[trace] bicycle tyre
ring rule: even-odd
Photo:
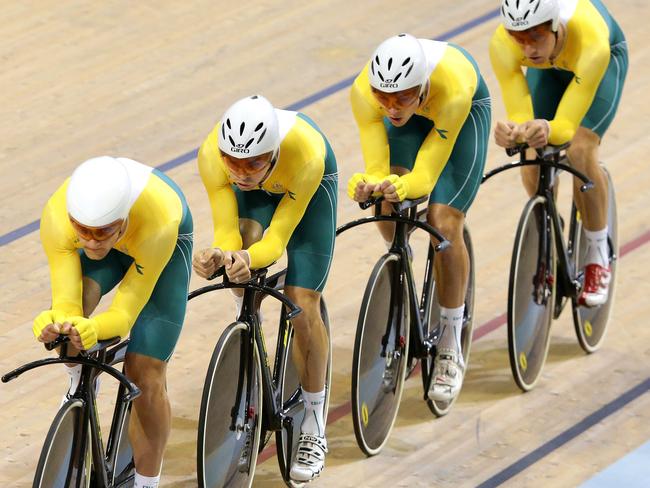
[[[207,372],[203,390],[199,420],[197,446],[197,474],[199,486],[203,488],[230,487],[250,487],[254,475],[260,438],[262,415],[262,384],[260,359],[257,347],[253,345],[253,371],[248,372],[247,354],[251,347],[249,326],[241,322],[234,322],[225,329],[215,347]],[[247,425],[242,424],[245,418],[247,382],[251,377],[251,397],[249,401],[250,415]],[[236,415],[236,428],[232,428],[232,416]]]
[[[352,370],[352,413],[355,436],[360,449],[368,456],[373,456],[380,452],[389,437],[396,419],[405,379],[408,359],[409,321],[409,303],[408,288],[402,285],[401,290],[393,290],[393,284],[402,278],[395,275],[401,272],[400,256],[389,253],[381,257],[374,267],[366,287],[359,315],[355,339]],[[390,331],[387,341],[386,355],[382,358],[382,340],[388,330]],[[397,317],[397,300],[403,303],[401,317]],[[399,299],[393,299],[392,293],[401,293]]]
[[[463,231],[463,239],[468,252],[469,264],[468,280],[464,303],[465,307],[461,335],[461,346],[466,374],[469,364],[469,359],[472,341],[474,323],[473,319],[475,296],[475,266],[473,249],[473,245],[468,227],[465,225]],[[427,398],[427,404],[429,408],[436,417],[441,417],[447,414],[455,402],[457,397],[449,401],[435,401]],[[435,286],[434,286],[432,303],[433,303],[432,309],[429,313],[429,329],[425,332],[429,333],[439,326],[440,307],[435,294]],[[428,357],[423,362],[423,368],[430,372],[432,358]],[[425,375],[422,375],[423,382],[426,380]],[[430,318],[436,318],[433,322]],[[427,385],[423,383],[425,389]]]
[[[292,405],[287,404],[291,398],[300,395],[300,382],[298,372],[292,360],[293,329],[291,329],[283,360],[281,382],[279,388],[283,401],[283,410],[287,411],[293,419],[292,451],[290,457],[287,454],[288,438],[286,428],[276,432],[277,456],[280,469],[284,479],[289,479],[288,472],[289,461],[295,458],[300,431],[300,426],[304,417],[304,404],[302,400]],[[326,305],[323,297],[321,297],[320,306],[320,311],[327,334],[328,340],[328,354],[325,387],[324,422],[326,426],[328,413],[331,388],[332,360],[332,346],[329,319]]]
[[[47,435],[38,462],[32,488],[89,487],[91,482],[91,474],[92,468],[90,442],[89,444],[90,430],[87,422],[84,402],[78,399],[67,400],[61,407],[54,418]]]
[[[611,274],[608,299],[602,306],[590,308],[579,306],[577,297],[572,299],[572,307],[574,326],[578,341],[582,349],[587,353],[592,353],[599,349],[603,342],[613,307],[616,279],[618,248],[618,238],[617,211],[615,191],[610,174],[605,167],[601,165],[608,181],[608,235],[610,267]],[[575,205],[572,210],[572,218],[577,219],[574,227],[576,234],[573,240],[574,246],[572,257],[579,280],[583,281],[582,271],[585,265],[584,259],[586,252],[586,238]]]
[[[555,297],[555,278],[556,266],[554,236],[546,208],[546,201],[544,197],[538,196],[530,199],[521,215],[514,242],[509,279],[507,325],[509,359],[514,380],[521,390],[528,391],[532,389],[539,379],[547,356],[550,342],[550,327],[554,311]]]

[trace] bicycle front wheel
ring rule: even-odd
[[[230,487],[250,487],[253,479],[257,457],[260,438],[262,415],[262,384],[260,360],[257,349],[252,342],[249,327],[240,321],[227,326],[216,346],[207,372],[203,390],[199,420],[197,448],[197,473],[199,486],[203,488]]]
[[[512,373],[516,383],[523,391],[531,390],[538,380],[547,356],[550,339],[550,329],[555,299],[555,279],[556,263],[553,231],[547,211],[545,198],[538,196],[529,200],[521,215],[514,243],[509,280],[508,307],[507,321],[509,356]]]
[[[613,307],[617,264],[618,246],[617,212],[615,191],[611,177],[604,165],[602,168],[606,175],[608,183],[608,229],[609,261],[611,274],[608,299],[602,306],[592,308],[579,306],[577,298],[572,298],[572,304],[574,325],[579,344],[585,352],[592,353],[600,347],[604,339]],[[587,247],[585,234],[577,211],[574,206],[571,216],[576,219],[576,224],[572,227],[577,231],[573,240],[574,246],[571,255],[574,262],[579,282],[584,280],[583,273],[585,262]]]
[[[284,479],[288,479],[290,462],[295,458],[301,425],[305,414],[304,402],[302,401],[300,380],[298,372],[292,359],[293,351],[293,329],[291,328],[287,331],[289,335],[287,345],[284,351],[281,377],[279,386],[283,401],[283,411],[293,419],[293,429],[291,443],[291,452],[289,452],[289,442],[287,430],[283,428],[276,433],[276,437],[278,461]],[[320,307],[320,312],[328,338],[328,353],[325,383],[325,400],[323,416],[326,425],[329,406],[331,378],[332,349],[329,319],[325,301],[321,296]]]
[[[468,253],[469,265],[468,279],[464,303],[463,323],[461,334],[461,346],[465,368],[466,372],[469,365],[469,359],[472,341],[474,321],[473,321],[475,289],[475,270],[473,246],[468,227],[465,225],[463,232],[463,238]],[[435,285],[431,291],[432,295],[432,305],[428,317],[425,315],[425,327],[429,326],[424,335],[426,337],[439,327],[440,307],[436,296]],[[450,410],[456,398],[449,401],[435,401],[427,398],[427,404],[430,410],[438,417],[446,415]],[[431,371],[432,357],[428,357],[423,362],[423,369],[426,371]],[[426,375],[422,376],[424,382]],[[428,385],[424,384],[425,389]]]
[[[86,487],[90,487],[92,464],[90,442],[90,431],[85,412],[85,405],[81,400],[73,399],[64,403],[56,414],[45,440],[39,459],[33,483],[33,488]]]
[[[379,453],[387,441],[395,421],[402,393],[408,359],[409,321],[409,300],[408,289],[401,280],[400,257],[394,254],[386,254],[380,258],[373,270],[366,288],[360,311],[356,333],[352,369],[352,409],[354,430],[357,442],[360,448],[366,455],[371,456]]]

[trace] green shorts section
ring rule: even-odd
[[[470,111],[460,131],[451,154],[429,198],[429,202],[447,205],[466,213],[471,205],[478,191],[482,177],[486,159],[491,122],[491,102],[489,92],[484,80],[479,73],[479,84],[473,99]],[[386,117],[384,121],[389,141],[391,166],[398,166],[412,171],[419,150],[424,140],[434,127],[434,121],[415,114],[403,127],[394,127]]]
[[[154,174],[162,179],[176,191],[183,204],[183,215],[175,248],[170,259],[160,275],[150,298],[138,317],[130,332],[130,341],[127,352],[140,354],[166,361],[170,359],[180,335],[185,315],[191,267],[193,240],[193,222],[191,213],[182,193],[176,184],[164,174],[154,169]],[[113,248],[104,259],[98,261],[87,258],[83,251],[80,252],[83,276],[92,279],[100,285],[102,295],[106,294],[118,284],[132,265],[133,258]]]
[[[338,174],[335,156],[329,143],[323,134],[327,150],[324,173],[321,183],[312,198],[300,222],[294,231],[287,245],[288,266],[285,284],[322,292],[326,283],[332,260],[336,227]],[[284,195],[268,193],[262,190],[242,191],[233,186],[237,199],[240,218],[256,220],[264,229],[268,228],[276,208]],[[320,132],[315,123],[302,113],[298,115]]]
[[[627,44],[624,40],[611,47],[611,53],[609,65],[598,88],[592,103],[580,125],[591,130],[602,138],[613,120],[619,104],[628,68],[628,55]],[[533,103],[535,117],[550,120],[554,118],[558,106],[567,87],[574,77],[573,72],[556,69],[542,69],[528,68],[526,76]]]

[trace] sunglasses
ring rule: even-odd
[[[73,217],[69,216],[69,219],[76,233],[83,239],[87,241],[93,240],[98,241],[104,241],[108,239],[121,229],[125,219],[120,219],[107,225],[98,227],[92,227],[84,225],[76,221]]]
[[[272,162],[273,156],[273,152],[266,153],[261,155],[248,158],[235,158],[221,151],[220,150],[221,157],[229,171],[238,177],[243,178],[253,176],[267,169]]]
[[[515,31],[507,30],[508,33],[518,44],[525,45],[537,44],[541,41],[545,40],[551,31],[547,25],[543,24],[521,31]]]
[[[385,107],[390,107],[399,110],[410,106],[418,100],[420,93],[420,86],[416,86],[408,89],[396,92],[390,93],[383,92],[373,87],[371,89],[374,96],[381,105]]]

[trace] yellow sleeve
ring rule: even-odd
[[[263,238],[249,247],[248,251],[250,255],[250,268],[255,269],[269,265],[281,257],[293,232],[303,217],[309,203],[321,183],[324,170],[324,160],[319,161],[310,161],[304,165],[305,171],[298,172],[294,178],[289,188],[295,188],[295,192],[287,191],[276,208],[268,228]]]
[[[137,252],[134,253],[134,260],[119,285],[115,296],[108,310],[92,317],[96,327],[97,337],[100,340],[111,338],[116,336],[125,337],[129,332],[143,308],[149,300],[160,276],[174,250],[178,236],[178,230],[176,225],[169,225],[153,235],[144,235],[141,241],[136,244]]]
[[[519,61],[523,56],[520,48],[509,38],[503,26],[499,26],[491,40],[489,50],[491,63],[499,83],[509,120],[519,124],[535,119],[531,96],[526,79]]]
[[[199,150],[198,159],[199,171],[209,199],[212,212],[214,231],[213,246],[224,250],[235,251],[242,249],[242,239],[239,229],[238,208],[235,194],[224,171],[220,165],[218,149],[211,144],[208,137]]]
[[[40,238],[46,254],[50,270],[52,294],[52,310],[64,312],[66,315],[75,316],[83,314],[82,305],[82,277],[81,264],[77,249],[74,246],[74,238],[72,234],[66,236],[65,225],[57,221],[57,217],[62,218],[63,212],[56,212],[57,208],[51,201],[61,196],[58,191],[52,198],[45,207],[42,214],[40,225]]]
[[[583,40],[582,52],[574,72],[575,74],[564,93],[556,111],[555,118],[550,121],[551,130],[549,140],[551,144],[558,145],[566,143],[572,139],[590,107],[610,61],[610,48],[608,43],[599,38]]]
[[[350,94],[350,100],[353,114],[359,130],[362,152],[365,163],[365,172],[381,179],[390,173],[390,153],[387,135],[383,120],[383,113],[368,100],[368,96],[372,96],[369,91],[362,90],[361,83],[367,83],[367,76],[362,72],[352,86]]]
[[[413,169],[409,174],[400,177],[406,184],[406,198],[417,198],[431,193],[447,163],[459,134],[471,108],[472,101],[470,97],[460,92],[453,93],[453,99],[436,101],[436,109],[432,118],[436,124],[427,136],[419,149]]]

